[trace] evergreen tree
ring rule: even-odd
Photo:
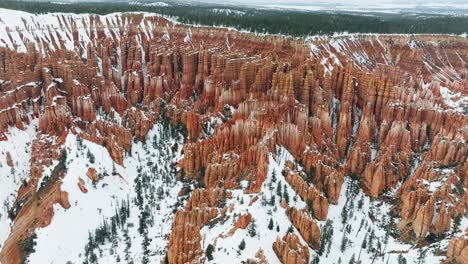
[[[320,247],[318,251],[318,253],[321,257],[325,251],[326,250],[328,251],[330,247],[332,242],[331,239],[333,236],[333,221],[329,219],[326,222],[322,229],[322,231],[320,235]]]
[[[358,209],[362,209],[364,203],[364,199],[362,196],[358,202]]]
[[[347,242],[346,232],[343,232],[343,235],[340,248],[341,252],[344,252],[346,248]]]
[[[271,195],[269,203],[270,206],[274,206],[275,204],[275,196],[273,195]]]
[[[365,236],[363,241],[361,245],[362,250],[363,249],[366,249],[367,247],[367,236]]]
[[[252,220],[249,226],[248,230],[248,234],[252,237],[256,236],[257,233],[256,228],[256,223],[255,219],[252,219]]]
[[[317,255],[315,255],[310,264],[319,264],[320,260],[319,256]]]
[[[67,157],[67,153],[66,148],[63,152],[63,153],[60,159],[60,165],[61,163],[64,167],[66,165]]]
[[[398,263],[399,264],[407,264],[407,261],[405,257],[404,258],[402,254],[399,254],[397,259]]]
[[[271,217],[268,225],[268,228],[271,230],[273,230],[274,225],[273,220]]]
[[[458,214],[458,215],[454,217],[453,221],[452,230],[452,235],[453,235],[458,232],[459,232],[459,228],[461,223],[461,218],[462,214]]]
[[[419,248],[418,250],[417,263],[420,264],[424,264],[425,262],[426,255],[426,251],[422,248]]]
[[[213,260],[213,258],[212,254],[214,250],[214,246],[211,244],[209,244],[206,249],[205,253],[209,261]]]
[[[279,181],[277,185],[276,194],[280,197],[282,197],[282,187],[280,182]]]
[[[242,239],[241,243],[239,245],[239,250],[241,250],[241,251],[245,249],[246,244],[244,239]]]
[[[87,154],[87,158],[88,158],[90,163],[93,164],[95,163],[95,156],[91,153],[89,149],[88,148]]]
[[[277,180],[276,176],[276,172],[274,169],[272,172],[272,177],[271,181],[274,182],[278,181]]]

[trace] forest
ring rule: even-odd
[[[290,10],[282,9],[263,9],[215,4],[198,4],[178,2],[171,2],[166,6],[138,4],[131,2],[97,2],[73,3],[18,1],[0,0],[0,8],[15,9],[37,14],[53,12],[107,14],[117,12],[144,12],[155,13],[171,17],[182,23],[211,26],[222,26],[259,33],[280,34],[298,37],[318,34],[327,35],[338,33],[372,33],[435,34],[439,33],[448,34],[459,34],[466,33],[468,26],[468,16],[456,15],[445,15],[402,13],[362,13]]]

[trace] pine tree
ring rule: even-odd
[[[405,257],[404,258],[402,254],[399,254],[398,259],[397,257],[398,264],[407,264],[407,261]]]
[[[279,197],[282,197],[282,187],[280,182],[278,182],[276,192]]]
[[[368,246],[369,252],[373,252],[374,250],[373,245],[373,241],[375,237],[375,233],[373,229],[372,230],[369,237]]]
[[[340,248],[341,252],[344,252],[346,248],[347,242],[346,232],[343,232],[343,235]]]
[[[452,228],[452,235],[453,235],[458,232],[459,232],[459,228],[461,223],[461,218],[462,214],[458,214],[458,215],[454,217]]]
[[[65,149],[60,159],[60,163],[64,166],[66,165],[67,157],[67,153],[66,149]]]
[[[306,202],[307,208],[309,212],[310,212],[312,216],[314,216],[313,205],[313,203],[311,199],[307,199]]]
[[[358,209],[362,209],[364,202],[364,200],[362,196],[361,198],[358,202]]]
[[[244,239],[242,239],[241,243],[239,245],[239,250],[241,250],[241,251],[245,249],[246,244]]]
[[[90,163],[94,164],[95,162],[95,156],[91,153],[89,149],[88,149],[87,153],[87,157],[88,157]]]
[[[423,248],[419,248],[418,251],[417,263],[420,264],[421,264],[425,263],[426,253],[426,252]]]
[[[272,177],[271,181],[274,182],[276,182],[277,178],[276,177],[276,172],[274,169],[272,172]]]
[[[367,247],[367,236],[365,236],[363,241],[361,245],[362,250],[363,249],[366,249]]]
[[[248,231],[249,235],[252,237],[256,236],[257,233],[256,228],[256,224],[255,219],[252,219],[252,220],[249,226]]]
[[[273,195],[271,195],[269,203],[270,206],[274,206],[275,204],[275,196]]]
[[[209,261],[213,260],[213,258],[212,254],[214,250],[214,246],[211,244],[209,244],[206,249],[206,252],[205,253]]]
[[[320,260],[319,256],[317,255],[315,255],[311,262],[311,264],[319,264]]]
[[[355,255],[354,252],[349,262],[349,264],[354,264],[356,262],[355,259]]]
[[[268,228],[271,230],[273,230],[274,225],[273,220],[271,217],[268,225]]]

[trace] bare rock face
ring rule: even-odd
[[[458,237],[460,238],[454,238],[450,240],[448,247],[447,255],[447,259],[446,263],[449,263],[455,261],[459,263],[467,263],[468,259],[468,241],[467,239],[463,237]]]
[[[18,245],[22,241],[32,235],[31,230],[42,227],[48,226],[51,222],[54,214],[53,204],[59,204],[66,209],[71,206],[68,201],[68,193],[60,190],[61,180],[49,182],[31,196],[25,197],[17,201],[25,203],[17,214],[9,237],[3,246],[0,259],[9,261],[5,263],[22,263],[25,259]],[[63,168],[57,167],[52,173],[52,178],[63,178]]]
[[[81,178],[79,178],[78,184],[78,188],[79,188],[81,192],[86,193],[88,192],[88,189],[86,188],[84,180]]]
[[[6,154],[6,162],[8,166],[13,167],[14,165],[11,155],[9,151],[7,151]]]
[[[297,173],[294,173],[290,171],[285,173],[287,173],[286,179],[287,181],[303,200],[308,202],[312,204],[313,214],[317,219],[321,220],[325,220],[327,216],[329,204],[326,198],[321,195],[319,190],[314,187],[310,187],[306,181]]]
[[[97,182],[99,179],[96,172],[96,169],[92,168],[89,168],[86,173],[86,176],[91,180],[94,182]]]
[[[308,243],[311,244],[314,249],[317,250],[320,248],[320,230],[317,224],[313,219],[309,217],[307,211],[300,211],[294,208],[288,208],[288,216],[292,223],[299,231],[304,240]]]
[[[179,162],[178,179],[198,183],[183,207],[176,211],[168,243],[167,254],[169,263],[198,263],[204,258],[200,230],[211,221],[226,214],[228,207],[222,203],[244,180],[248,185],[243,191],[258,198],[267,177],[270,159],[279,159],[278,146],[292,154],[283,171],[274,171],[276,177],[283,177],[306,204],[307,208],[291,208],[283,201],[289,218],[307,245],[301,245],[298,235],[289,233],[273,242],[273,249],[282,263],[309,263],[309,247],[319,249],[320,229],[315,221],[327,219],[330,204],[337,204],[345,177],[353,176],[367,195],[377,199],[390,189],[396,188],[393,211],[401,217],[398,227],[403,240],[423,241],[429,234],[444,235],[457,215],[466,215],[468,204],[467,184],[468,120],[463,100],[468,96],[466,65],[468,58],[468,44],[466,38],[451,36],[343,36],[305,40],[273,36],[261,36],[218,28],[196,27],[190,29],[190,44],[186,42],[188,28],[156,16],[133,14],[116,14],[116,23],[91,15],[86,38],[79,33],[76,16],[66,16],[67,25],[56,29],[64,32],[49,35],[69,36],[68,40],[38,35],[34,24],[21,36],[26,52],[17,52],[16,47],[0,48],[0,140],[7,140],[11,126],[22,129],[34,119],[38,119],[38,130],[31,146],[31,177],[19,188],[15,205],[21,203],[25,205],[16,217],[11,232],[0,253],[0,261],[5,264],[21,263],[22,257],[18,243],[32,234],[35,228],[46,226],[52,221],[53,205],[59,203],[65,208],[69,207],[66,193],[60,190],[60,177],[64,176],[59,167],[55,178],[41,189],[37,186],[44,170],[62,157],[66,137],[71,133],[105,147],[116,164],[125,166],[125,156],[131,154],[133,141],[146,142],[148,134],[156,122],[175,127],[185,138],[183,157]],[[447,258],[466,263],[468,250],[464,238],[453,238],[448,246]],[[252,215],[244,214],[235,219],[233,231],[248,226]],[[89,168],[85,175],[94,182],[98,181],[95,169]],[[88,191],[80,178],[76,186],[83,192]],[[7,165],[12,166],[14,157],[7,153]],[[256,258],[262,264],[266,257],[260,252]],[[407,44],[411,41],[421,43],[415,48]],[[39,202],[39,196],[49,197]],[[311,44],[318,49],[311,52]]]
[[[188,140],[195,141],[198,137],[200,133],[201,128],[200,125],[200,118],[198,114],[197,113],[189,112],[188,114],[187,112],[186,123],[188,134]]]
[[[235,227],[239,228],[244,229],[250,224],[252,216],[248,213],[249,214],[242,215],[240,216],[236,222],[236,223]]]
[[[235,224],[232,229],[228,232],[228,235],[231,236],[235,233],[237,229],[246,229],[249,224],[251,223],[252,215],[249,213],[239,216]]]
[[[170,263],[186,263],[202,257],[203,251],[201,248],[201,239],[200,228],[212,219],[216,217],[219,212],[218,208],[216,207],[223,194],[223,189],[217,189],[207,190],[195,189],[191,197],[187,202],[185,210],[179,210],[176,214],[174,220],[171,234],[169,238],[168,251],[168,258]]]
[[[307,247],[301,244],[298,237],[293,233],[288,233],[281,239],[277,238],[277,239],[273,244],[273,248],[276,254],[282,263],[289,264],[305,264],[309,263],[309,252]]]

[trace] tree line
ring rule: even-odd
[[[217,4],[201,4],[197,5],[181,3],[172,3],[168,6],[147,6],[131,4],[120,2],[116,3],[102,2],[93,3],[89,2],[64,4],[49,2],[15,1],[7,0],[0,0],[0,8],[6,8],[20,10],[37,14],[54,12],[91,13],[103,15],[115,12],[151,12],[173,17],[184,23],[211,26],[223,26],[260,33],[282,34],[294,36],[303,36],[321,34],[331,34],[344,32],[355,33],[423,33],[427,34],[444,33],[461,34],[466,32],[468,27],[468,16],[431,15],[401,13],[397,14],[375,13],[358,14],[354,13],[338,13],[319,11],[314,11],[259,9],[244,7],[229,7],[230,12],[219,11],[228,7]]]

